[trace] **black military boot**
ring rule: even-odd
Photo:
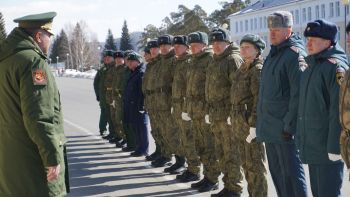
[[[117,140],[115,143],[117,148],[123,148],[126,143],[126,141],[122,139],[121,140]]]
[[[184,174],[186,174],[180,178],[179,177],[180,182],[185,183],[199,180],[200,178],[201,177],[197,174],[195,174],[187,170],[186,170]]]
[[[227,190],[227,191],[224,196],[225,197],[241,197],[241,194],[238,194],[234,192]]]
[[[157,159],[161,156],[160,151],[161,153],[160,148],[160,146],[156,144],[156,150],[150,155],[145,157],[146,161],[153,161]]]
[[[219,186],[217,181],[216,183],[215,183],[208,180],[206,182],[201,185],[198,189],[198,192],[206,192],[214,190],[217,190]]]
[[[173,165],[169,167],[164,169],[164,172],[167,172],[171,174],[178,174],[184,171],[185,169],[184,165],[185,163],[185,159],[186,158],[175,155],[176,161],[174,165],[173,163]]]
[[[203,179],[198,182],[194,183],[191,184],[191,188],[199,188],[205,183],[208,181],[206,177],[203,178]]]
[[[163,156],[161,157],[160,157],[156,160],[152,161],[151,165],[154,167],[164,167],[167,163],[171,161],[171,159],[169,158],[167,158]]]
[[[211,194],[211,197],[226,197],[226,193],[229,192],[226,188],[223,188],[220,192],[215,194]]]

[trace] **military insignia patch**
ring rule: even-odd
[[[335,58],[329,58],[328,61],[333,64],[336,64],[337,62]]]
[[[344,69],[339,67],[338,69],[337,67],[336,74],[336,79],[338,84],[341,85],[342,81],[343,82],[345,74],[345,70]]]
[[[299,56],[298,59],[299,64],[299,68],[303,73],[308,67],[308,65],[305,60],[303,56]]]
[[[293,46],[291,46],[290,49],[293,49],[291,50],[297,53],[299,53],[299,49],[297,47]]]
[[[36,70],[32,71],[32,76],[34,85],[46,85],[47,83],[47,75],[45,71],[46,70],[40,69],[34,69]]]

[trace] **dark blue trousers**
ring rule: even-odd
[[[101,109],[100,113],[99,124],[99,130],[100,132],[108,130],[107,129],[107,125],[106,112],[106,108],[100,106],[100,111]]]
[[[314,197],[340,197],[341,195],[341,189],[343,180],[343,176],[344,164],[341,160],[340,162],[336,162],[331,164],[310,164],[308,165],[309,169],[311,188],[313,196]]]
[[[279,197],[307,197],[307,189],[304,170],[297,151],[296,150],[295,144],[283,144],[269,143],[265,143],[267,156],[269,167],[270,172],[273,180],[276,191]]]
[[[149,135],[148,137],[150,130],[150,122],[149,117],[147,113],[144,113],[136,122],[132,124],[135,132],[136,142],[136,147],[135,152],[137,152],[143,154],[148,154],[149,142]]]

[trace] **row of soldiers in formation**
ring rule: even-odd
[[[293,20],[292,13],[285,11],[276,11],[267,17],[271,49],[266,59],[262,60],[261,56],[266,44],[258,35],[247,34],[241,39],[239,47],[230,40],[230,34],[225,28],[214,28],[209,35],[203,32],[193,32],[187,36],[181,35],[176,36],[164,35],[148,42],[144,52],[144,57],[147,63],[147,69],[142,71],[142,85],[138,87],[141,94],[134,112],[149,116],[156,147],[155,152],[145,158],[155,167],[164,167],[174,155],[177,162],[163,170],[169,174],[179,174],[175,177],[181,182],[196,181],[200,179],[200,166],[203,165],[204,178],[197,182],[191,184],[191,187],[204,192],[218,189],[218,176],[223,173],[224,190],[210,196],[241,196],[243,189],[243,178],[247,179],[249,197],[267,196],[267,171],[265,167],[265,148],[270,171],[278,196],[284,197],[307,196],[307,189],[304,170],[301,163],[308,164],[312,194],[319,197],[341,196],[344,163],[341,158],[340,153],[348,167],[350,154],[349,132],[350,124],[350,87],[347,57],[337,42],[338,27],[327,20],[318,20],[308,23],[304,33],[307,40],[306,48],[301,38],[292,32]],[[148,142],[130,141],[130,127],[125,125],[125,114],[129,107],[122,107],[127,100],[123,92],[130,71],[118,59],[123,59],[120,52],[115,52],[117,67],[109,67],[115,73],[114,77],[108,77],[109,68],[103,68],[98,72],[105,72],[105,79],[96,95],[100,102],[102,112],[107,109],[107,115],[116,137],[114,141],[121,148],[126,141],[125,151],[135,150],[132,155],[137,156],[147,155]],[[128,63],[136,53],[132,52],[125,56]],[[136,58],[140,67],[143,67],[142,60]],[[100,125],[100,131],[105,130],[105,125]],[[346,31],[350,31],[349,24]]]

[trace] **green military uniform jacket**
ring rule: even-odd
[[[59,196],[65,195],[66,191],[64,179],[64,170],[63,146],[66,141],[64,134],[62,112],[59,92],[56,85],[55,80],[47,63],[47,58],[32,38],[20,28],[15,28],[9,35],[7,39],[2,43],[0,51],[0,196],[5,197],[19,196],[34,197]],[[54,166],[61,164],[61,171],[58,178],[48,184],[45,167]]]

